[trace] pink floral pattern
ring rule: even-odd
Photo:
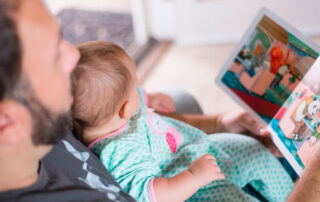
[[[181,134],[174,128],[165,121],[158,115],[155,113],[150,109],[148,109],[148,123],[152,131],[156,134],[160,136],[164,136],[169,147],[173,154],[174,153],[177,151],[178,146],[182,144],[183,138]]]

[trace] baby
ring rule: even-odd
[[[73,74],[73,86],[74,104],[72,110],[74,119],[81,127],[80,139],[97,154],[102,162],[115,178],[122,188],[138,201],[229,201],[256,201],[257,199],[245,193],[241,188],[249,184],[268,201],[285,201],[293,186],[292,180],[275,157],[265,148],[254,139],[237,134],[217,134],[209,136],[200,130],[182,122],[158,115],[151,107],[155,107],[157,111],[168,113],[175,111],[171,98],[163,94],[148,95],[142,89],[137,87],[137,79],[135,73],[135,64],[120,46],[108,42],[98,41],[83,43],[79,47],[81,58]]]

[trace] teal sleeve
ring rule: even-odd
[[[153,201],[152,199],[154,195],[153,188],[153,178],[161,176],[161,169],[153,158],[147,143],[143,143],[136,139],[137,137],[135,139],[119,140],[110,141],[108,145],[104,147],[100,154],[100,158],[102,162],[107,168],[117,181],[123,189],[124,191],[128,193],[138,201]]]
[[[141,104],[140,102],[140,107],[148,107],[148,96],[146,92],[143,88],[139,87],[138,86],[138,91],[140,96]]]

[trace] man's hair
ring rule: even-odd
[[[28,79],[21,74],[21,65],[22,53],[19,41],[17,30],[15,26],[15,22],[10,15],[19,8],[19,0],[0,0],[0,102],[6,99],[13,99],[24,105],[28,110],[33,118],[32,139],[34,145],[50,145],[55,144],[66,135],[70,132],[71,124],[71,119],[69,113],[64,113],[56,114],[51,112],[45,107],[41,103],[36,97]]]
[[[130,72],[126,66],[125,59],[129,60],[130,58],[123,49],[117,45],[110,42],[102,41],[95,41],[82,44],[78,47],[80,52],[80,59],[77,66],[74,71],[72,77],[74,102],[72,108],[72,114],[75,121],[79,123],[82,127],[93,126],[103,120],[107,121],[111,119],[114,114],[119,111],[125,100],[128,96],[129,91],[132,86],[130,85],[132,80]]]
[[[4,99],[12,96],[19,79],[20,74],[21,70],[21,49],[18,34],[15,25],[14,20],[10,16],[10,12],[18,8],[19,0],[0,0],[0,101]]]

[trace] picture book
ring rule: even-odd
[[[311,153],[320,136],[320,78],[320,69],[319,48],[312,42],[298,31],[289,25],[270,11],[264,8],[259,13],[228,60],[217,78],[218,84],[257,119],[262,124],[268,127],[272,136],[274,142],[298,174],[301,175]]]

